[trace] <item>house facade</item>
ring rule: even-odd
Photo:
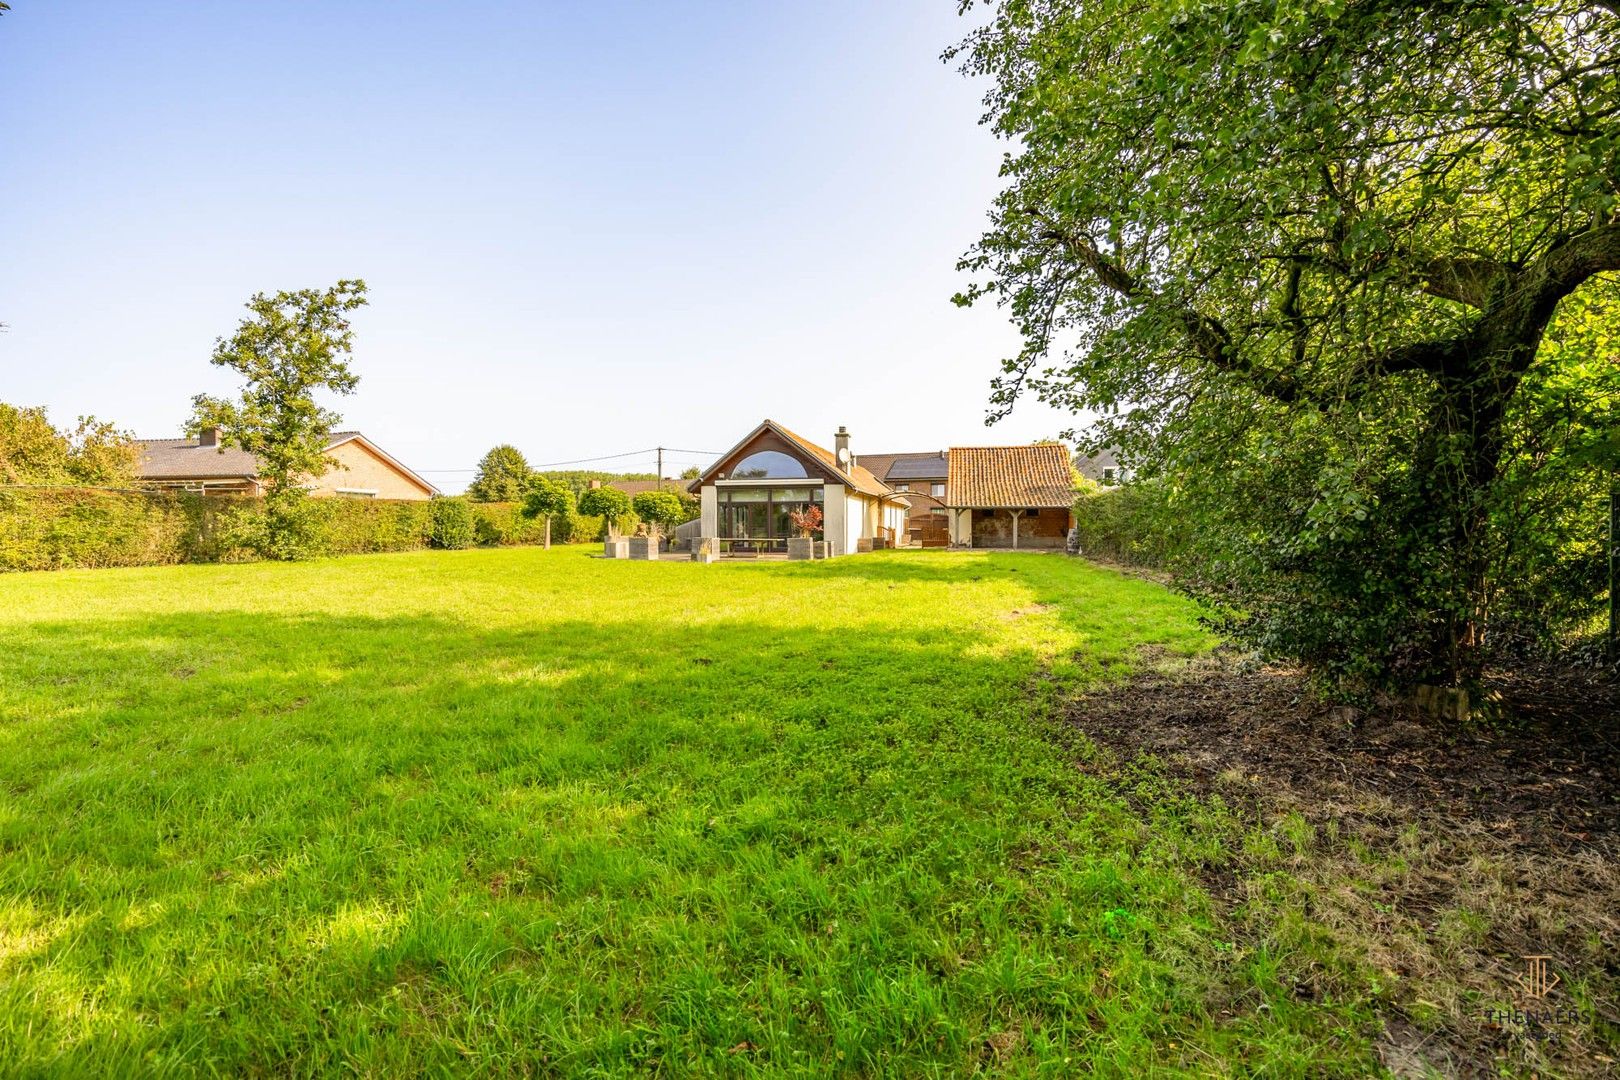
[[[849,434],[841,427],[835,438],[835,449],[826,450],[767,418],[687,487],[700,498],[701,535],[717,539],[721,554],[744,555],[786,552],[787,540],[799,534],[792,522],[792,513],[816,507],[823,513],[819,537],[831,543],[837,555],[889,544],[903,529],[907,506],[903,498],[857,463],[849,449]]]
[[[701,500],[699,535],[716,538],[722,555],[785,552],[787,539],[798,534],[791,521],[792,512],[814,505],[823,510],[823,528],[816,538],[830,541],[834,555],[890,546],[1063,549],[1070,528],[1074,486],[1068,450],[1060,444],[996,447],[959,447],[930,452],[854,455],[847,430],[839,428],[830,451],[766,419],[688,487]]]
[[[143,487],[190,491],[205,494],[263,495],[263,487],[258,477],[259,463],[255,455],[241,449],[222,445],[218,428],[208,428],[195,438],[137,440],[139,455],[136,478]],[[357,431],[331,433],[326,453],[336,463],[306,485],[313,496],[326,497],[426,500],[437,494],[439,490]]]

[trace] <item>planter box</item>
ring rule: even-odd
[[[814,542],[814,559],[828,559],[833,555],[831,542],[823,540]]]
[[[624,538],[608,540],[604,542],[604,557],[612,559],[627,559],[629,555],[629,540]]]
[[[659,557],[659,542],[656,537],[644,536],[638,536],[628,539],[628,557],[633,560],[648,561],[656,561]]]
[[[815,542],[809,538],[788,538],[787,543],[787,555],[789,560],[813,560]]]
[[[710,537],[697,537],[690,540],[691,557],[692,561],[711,563],[718,560],[718,544],[716,538]]]

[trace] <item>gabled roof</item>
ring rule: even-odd
[[[949,467],[946,504],[953,507],[996,508],[1068,508],[1074,500],[1074,488],[1068,448],[1054,443],[995,447],[953,447],[948,451]]]
[[[1114,448],[1103,448],[1095,454],[1077,458],[1075,463],[1078,470],[1082,475],[1094,480],[1102,480],[1104,469],[1114,469],[1118,467],[1117,453]]]
[[[833,452],[809,441],[767,418],[735,445],[718,458],[701,476],[688,485],[688,491],[695,492],[705,483],[711,482],[718,467],[763,432],[770,431],[822,466],[838,481],[859,492],[890,501],[894,500],[894,492],[866,468],[858,464],[847,470],[840,467]]]
[[[922,480],[944,478],[948,476],[948,455],[944,450],[929,454],[913,454],[897,456],[884,476],[886,482],[896,480]]]
[[[258,463],[255,455],[235,447],[202,446],[196,438],[175,439],[137,439],[138,459],[136,473],[138,479],[158,480],[169,479],[250,479],[256,476]]]
[[[256,455],[236,447],[204,446],[195,437],[175,439],[136,439],[139,458],[136,472],[137,480],[232,479],[254,479],[258,473],[259,463]],[[340,431],[330,433],[326,449],[331,450],[351,441],[359,443],[430,492],[437,493],[437,488],[384,451],[358,431]]]
[[[897,453],[860,453],[857,462],[882,481],[943,478],[947,475],[947,460],[945,450],[933,451]]]

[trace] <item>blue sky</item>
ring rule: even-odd
[[[47,405],[60,425],[89,412],[151,437],[177,432],[196,392],[229,393],[231,377],[206,363],[213,339],[232,330],[250,293],[366,278],[373,303],[357,317],[359,394],[336,403],[345,420],[451,491],[489,445],[511,441],[538,464],[664,446],[722,451],[766,415],[821,441],[847,423],[857,452],[1027,441],[1072,427],[1074,420],[1031,403],[991,430],[982,425],[990,379],[1017,339],[999,311],[955,309],[956,260],[985,222],[1002,148],[978,125],[980,90],[938,58],[967,28],[950,0],[812,4],[287,2],[276,4],[18,0],[0,22],[0,322],[1,401]],[[606,463],[650,469],[650,457]]]

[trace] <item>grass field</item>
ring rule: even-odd
[[[1141,651],[1187,655],[1209,646],[1189,607],[1156,586],[1057,556],[890,552],[815,564],[622,564],[566,548],[404,554],[318,562],[11,575],[0,584],[0,1072],[31,1075],[395,1073],[945,1075],[1191,1074],[1362,1075],[1374,1066],[1367,995],[1300,1002],[1288,972],[1330,960],[1305,931],[1234,945],[1198,878],[1233,835],[1218,808],[1177,796],[1146,771],[1132,784],[1075,767],[1087,754],[1044,718],[1050,700],[1129,670]]]

